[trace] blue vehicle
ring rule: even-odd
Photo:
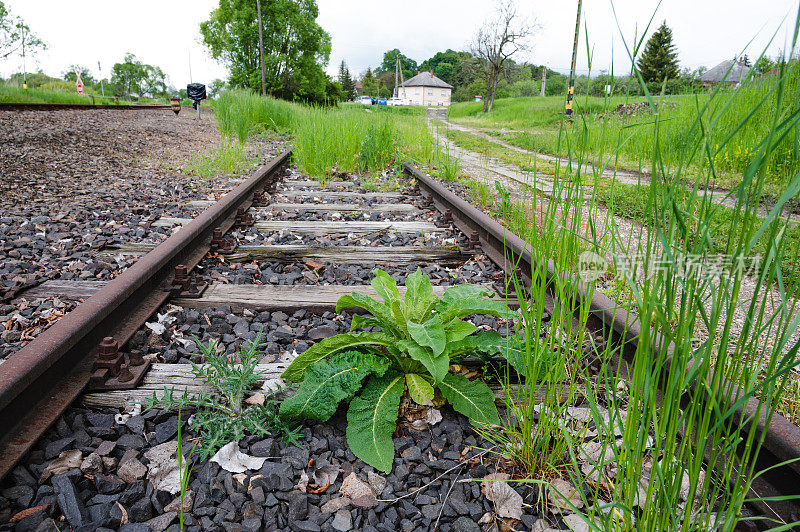
[[[376,103],[378,105],[387,105],[387,99],[384,97],[378,97]]]

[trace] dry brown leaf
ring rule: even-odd
[[[505,481],[509,479],[509,475],[504,473],[494,473],[485,477],[485,481],[482,483],[481,490],[488,500],[494,503],[496,513],[499,517],[508,518],[519,520],[522,516],[522,497]]]
[[[339,466],[327,465],[315,469],[313,476],[314,478],[314,484],[308,486],[307,491],[316,494],[325,492],[336,480],[339,474]]]
[[[117,501],[116,504],[120,509],[122,517],[121,516],[121,521],[120,526],[124,525],[129,522],[129,517],[127,511],[123,505]]]
[[[266,398],[264,394],[260,392],[256,392],[246,398],[244,402],[247,404],[264,406],[264,403]]]
[[[40,483],[50,478],[50,476],[64,473],[74,468],[79,468],[82,462],[82,452],[76,449],[64,451],[45,468],[40,479]]]

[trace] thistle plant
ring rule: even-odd
[[[278,416],[279,402],[275,396],[279,389],[267,394],[263,404],[245,404],[246,397],[261,378],[257,370],[258,357],[261,352],[263,334],[261,330],[254,340],[243,343],[236,357],[223,354],[216,339],[205,345],[196,338],[194,339],[201,351],[202,364],[192,363],[193,376],[206,384],[205,390],[194,396],[186,391],[175,399],[174,388],[165,388],[161,399],[155,393],[144,402],[147,409],[158,407],[181,410],[194,410],[194,415],[190,418],[189,427],[200,434],[201,438],[197,448],[200,459],[208,459],[222,446],[232,441],[239,441],[247,434],[261,436],[276,434],[282,436],[287,443],[297,444],[300,437],[298,428]]]
[[[467,378],[450,370],[450,363],[470,353],[480,352],[484,354],[505,353],[508,341],[495,331],[481,331],[464,317],[483,314],[514,321],[520,316],[501,301],[491,299],[489,291],[470,285],[449,286],[441,299],[434,293],[429,277],[419,269],[406,279],[406,294],[402,297],[393,278],[381,270],[375,270],[372,285],[384,303],[357,292],[340,297],[336,311],[357,306],[368,311],[372,316],[353,315],[351,330],[377,328],[378,331],[349,332],[325,339],[298,356],[284,372],[283,378],[301,383],[296,395],[281,404],[280,415],[287,420],[300,418],[325,421],[334,414],[340,401],[350,401],[347,417],[347,442],[354,454],[377,469],[389,472],[393,464],[394,450],[391,435],[395,431],[401,397],[406,389],[414,402],[423,405],[447,402],[477,425],[498,425],[500,421],[492,392],[484,382]],[[516,363],[518,350],[511,350],[510,359]]]

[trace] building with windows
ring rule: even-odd
[[[411,105],[434,106],[449,106],[451,102],[451,96],[453,87],[431,73],[426,71],[420,73],[401,84],[398,91],[398,97],[405,100]]]

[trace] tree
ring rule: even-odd
[[[396,61],[399,56],[401,69],[406,79],[407,79],[413,76],[419,68],[417,62],[401,53],[399,49],[393,49],[384,53],[383,61],[379,67],[375,69],[375,74],[381,74],[386,72],[390,72],[394,73],[396,68]]]
[[[457,52],[451,49],[444,52],[439,52],[429,59],[425,61],[419,66],[419,70],[426,71],[433,71],[436,76],[448,83],[455,86],[454,74],[461,57],[465,56],[470,56],[469,52]]]
[[[355,84],[345,61],[343,60],[340,65],[338,78],[338,82],[343,93],[343,99],[346,100],[355,98]]]
[[[267,93],[285,99],[321,102],[327,101],[329,80],[322,68],[328,63],[331,46],[330,35],[316,23],[319,12],[316,0],[270,0],[261,4],[262,12]],[[261,74],[259,60],[257,10],[253,0],[219,0],[219,7],[212,12],[209,19],[199,25],[202,39],[213,58],[223,61],[229,69],[229,84],[233,87],[255,88],[261,85]]]
[[[672,40],[672,31],[664,21],[654,34],[649,39],[642,54],[637,63],[637,67],[645,83],[662,83],[666,80],[678,78],[679,70],[676,48]]]
[[[371,69],[369,67],[362,77],[362,95],[375,95],[378,91],[378,82]]]
[[[483,112],[491,111],[497,92],[497,87],[500,75],[507,61],[515,54],[528,48],[527,41],[533,30],[532,26],[526,21],[518,17],[515,0],[498,0],[497,10],[494,17],[487,21],[485,25],[479,29],[473,43],[473,54],[480,58],[483,64],[483,72],[487,87],[486,96],[483,103]]]
[[[771,59],[764,55],[758,59],[753,67],[754,74],[759,75],[763,75],[777,67],[777,63],[771,60]]]
[[[90,70],[86,67],[79,65],[71,65],[63,74],[63,80],[75,83],[77,79],[76,71],[80,73],[84,86],[92,86],[95,82]]]
[[[7,9],[2,1],[0,1],[0,59],[4,59],[15,53],[30,55],[34,55],[39,51],[46,49],[46,45],[36,34],[31,31],[29,27],[22,18],[12,15]]]
[[[149,95],[156,98],[167,94],[166,76],[160,68],[155,66],[144,64],[131,53],[126,53],[122,62],[113,64],[111,81],[116,87],[117,96],[130,96],[135,95],[139,97]]]

